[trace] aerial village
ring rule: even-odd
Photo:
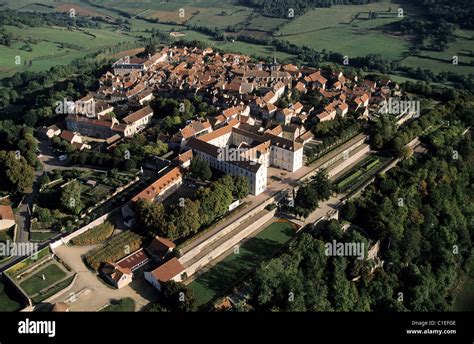
[[[397,83],[387,79],[373,81],[341,72],[302,66],[254,61],[249,57],[193,47],[166,47],[154,54],[143,57],[125,56],[114,62],[108,71],[100,77],[98,89],[79,99],[63,104],[64,121],[38,129],[38,134],[51,153],[44,162],[52,177],[41,189],[47,191],[49,187],[66,189],[78,181],[85,189],[80,202],[87,204],[77,215],[82,224],[69,233],[49,239],[48,253],[40,253],[35,262],[35,268],[47,266],[57,269],[63,277],[41,290],[28,291],[28,269],[14,267],[6,274],[20,287],[32,308],[40,300],[55,303],[55,310],[97,310],[111,298],[131,297],[139,307],[158,297],[162,284],[171,281],[189,283],[210,265],[235,251],[242,242],[278,219],[285,218],[295,232],[305,224],[335,213],[329,206],[321,208],[304,220],[285,215],[283,204],[291,205],[295,191],[301,183],[321,169],[328,169],[330,177],[340,174],[367,157],[371,150],[366,142],[367,136],[361,132],[324,143],[315,133],[314,127],[342,119],[349,116],[359,123],[370,120],[394,98],[402,97]],[[119,145],[162,124],[168,113],[157,113],[152,105],[157,97],[174,99],[179,102],[198,98],[215,108],[215,116],[194,114],[171,133],[159,133],[159,139],[166,147],[162,154],[139,166],[132,175],[100,170],[84,176],[80,172],[70,173],[74,165],[69,153],[61,149],[61,144],[74,146],[74,152],[94,151],[112,155]],[[217,176],[246,184],[243,193],[234,192],[225,205],[225,210],[185,235],[155,235],[147,240],[128,233],[147,222],[142,218],[144,204],[162,204],[166,207],[188,207],[188,200],[205,188],[214,189]],[[75,243],[88,243],[87,237],[99,229],[107,233],[105,244],[96,245],[92,248]],[[212,170],[213,180],[196,177],[192,170],[198,163]],[[402,123],[415,114],[407,110],[397,114],[397,122]],[[10,211],[2,208],[0,222],[12,223]],[[378,244],[374,242],[368,257],[381,264],[377,259]],[[237,293],[231,303],[227,297],[218,307],[231,307],[242,293]],[[33,212],[41,221],[46,222],[43,208],[39,205]],[[129,160],[130,150],[119,153]],[[61,169],[61,175],[53,177],[57,168]],[[109,207],[97,213],[105,204]],[[317,97],[318,102],[307,101]]]

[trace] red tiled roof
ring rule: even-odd
[[[75,133],[65,130],[64,129],[60,135],[60,138],[67,141],[71,143],[75,136]]]
[[[132,202],[136,202],[140,199],[149,200],[147,201],[152,201],[170,184],[174,182],[180,178],[182,178],[182,174],[179,167],[175,167],[167,173],[158,179],[152,184],[148,187],[132,198]]]
[[[147,254],[143,248],[142,248],[137,251],[124,258],[117,262],[117,264],[120,268],[125,269],[129,269],[132,271],[136,269],[139,265],[142,265],[146,263],[150,258]]]
[[[170,280],[184,271],[184,268],[177,258],[173,258],[167,262],[157,268],[150,273],[155,277],[156,280],[163,282],[166,282]]]
[[[0,220],[15,220],[15,217],[12,209],[10,206],[0,205]]]
[[[123,118],[123,121],[127,124],[131,124],[151,114],[152,115],[153,115],[153,111],[151,107],[150,106],[146,106],[135,112]]]

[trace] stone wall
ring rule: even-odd
[[[250,218],[255,215],[262,211],[267,205],[272,203],[276,200],[272,197],[260,205],[240,217],[238,221],[233,222],[209,238],[185,253],[181,256],[180,260],[181,264],[185,263],[194,258],[198,254],[205,248],[229,233]]]
[[[187,267],[183,273],[186,273],[187,277],[189,277],[218,257],[228,250],[231,249],[241,241],[252,234],[252,233],[258,229],[271,219],[275,215],[276,209],[274,209],[258,219],[249,226],[243,230],[239,232],[234,236],[221,245],[217,247],[206,255],[191,265]],[[180,259],[181,265],[184,262]]]

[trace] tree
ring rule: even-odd
[[[151,56],[155,54],[156,52],[156,47],[154,43],[149,43],[151,44],[146,45],[144,52],[144,55],[147,56]]]
[[[24,157],[18,152],[14,152],[0,151],[0,166],[4,166],[0,170],[0,186],[3,190],[8,191],[25,193],[31,191],[35,176],[34,169],[28,165]]]
[[[196,178],[203,180],[209,180],[212,176],[212,172],[208,164],[203,160],[198,157],[196,157],[192,159],[192,160],[190,168],[191,174]]]
[[[164,221],[165,215],[165,211],[162,203],[156,203],[148,201],[149,200],[139,199],[136,204],[136,211],[137,217],[148,233],[152,235],[157,235],[158,233],[162,233],[163,229],[162,225]]]
[[[249,182],[247,178],[244,176],[238,175],[240,176],[235,177],[234,182],[234,197],[240,200],[244,198],[248,195],[250,190],[249,186]]]
[[[340,217],[345,220],[351,222],[356,218],[356,207],[353,201],[347,201],[343,206],[340,211]]]
[[[192,234],[197,232],[201,225],[200,218],[200,208],[199,201],[193,201],[189,199],[185,199],[183,204],[175,207],[173,221],[176,227],[178,237],[169,239],[173,240],[179,238],[186,237]]]
[[[316,175],[312,177],[310,182],[310,186],[316,190],[318,200],[328,200],[332,194],[332,185],[330,181],[329,180],[327,173],[324,169],[318,171]]]
[[[36,207],[36,211],[38,218],[39,221],[45,223],[50,223],[53,219],[50,210],[46,208],[42,208],[38,206]]]
[[[81,212],[84,207],[84,205],[81,200],[82,186],[78,181],[74,180],[63,187],[61,191],[60,198],[60,204],[62,209],[73,214],[77,215]]]
[[[296,214],[306,217],[313,211],[318,207],[319,201],[329,199],[332,193],[332,185],[329,180],[327,174],[325,170],[320,170],[316,175],[312,177],[310,181],[299,188],[296,195],[294,207]]]
[[[192,291],[183,284],[172,280],[161,283],[161,304],[168,310],[172,312],[192,312],[196,310],[197,306],[197,302],[194,295]]]

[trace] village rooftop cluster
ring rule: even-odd
[[[136,206],[139,200],[161,203],[180,188],[189,172],[191,161],[198,157],[216,170],[235,176],[245,176],[249,183],[249,191],[254,197],[264,193],[268,185],[268,169],[273,168],[285,173],[293,173],[305,166],[304,145],[315,140],[309,123],[327,122],[351,113],[361,119],[367,119],[378,114],[391,98],[400,95],[398,85],[390,80],[375,81],[358,79],[356,75],[345,75],[341,72],[289,64],[281,65],[275,60],[271,63],[254,62],[249,56],[216,52],[209,48],[203,50],[193,47],[167,47],[148,58],[124,57],[113,63],[112,68],[101,77],[99,89],[76,101],[68,107],[64,123],[41,128],[39,133],[45,138],[59,137],[76,146],[77,150],[94,149],[91,143],[101,141],[107,150],[113,150],[118,143],[159,123],[168,113],[155,113],[150,103],[156,97],[184,99],[198,96],[219,109],[217,116],[194,117],[165,139],[170,149],[174,150],[173,157],[152,183],[137,193],[120,208],[125,227],[135,226]],[[131,282],[134,271],[151,261],[160,263],[157,268],[144,274],[146,280],[160,290],[160,283],[170,280],[180,281],[186,278],[184,260],[175,257],[167,259],[176,246],[167,238],[156,237],[148,248],[140,248],[117,262],[106,262],[101,271],[109,282],[119,289]],[[305,95],[309,91],[323,98],[320,106],[315,108],[299,101],[291,103],[292,94]],[[397,114],[400,121],[411,115],[407,112]]]

